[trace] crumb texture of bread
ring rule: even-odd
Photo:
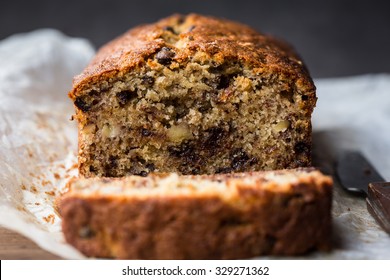
[[[180,176],[176,174],[156,175],[151,174],[146,177],[132,176],[121,178],[82,178],[74,179],[69,182],[69,191],[59,202],[63,230],[66,240],[87,256],[94,257],[128,259],[237,259],[254,257],[264,255],[300,255],[316,249],[329,250],[331,246],[331,221],[332,179],[312,169],[289,170],[195,176]]]
[[[315,87],[304,64],[295,52],[285,43],[257,32],[247,26],[226,20],[192,14],[185,16],[175,15],[155,23],[134,28],[103,47],[83,73],[75,78],[73,88],[69,95],[75,104],[79,133],[79,175],[86,177],[102,176],[115,177],[130,175],[146,176],[150,172],[175,172],[186,175],[223,173],[291,168],[311,166],[311,115],[316,102]]]

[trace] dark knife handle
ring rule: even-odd
[[[368,187],[368,192],[366,200],[367,202],[367,209],[385,231],[390,235],[390,182],[378,182],[374,183],[370,183]]]

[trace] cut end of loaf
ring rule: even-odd
[[[175,16],[153,25],[136,28],[102,49],[70,94],[77,110],[76,118],[79,123],[79,173],[86,177],[99,176],[116,177],[133,174],[144,176],[151,172],[177,172],[181,174],[209,174],[302,167],[311,165],[311,114],[316,101],[314,86],[302,63],[292,51],[278,41],[260,34],[245,26],[227,21],[193,15],[185,17]]]

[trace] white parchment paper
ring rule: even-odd
[[[77,130],[74,122],[68,121],[74,110],[66,94],[70,90],[72,77],[80,72],[94,54],[94,50],[86,40],[69,38],[54,30],[39,30],[26,34],[15,35],[0,42],[0,225],[16,231],[31,239],[43,248],[62,257],[75,259],[84,257],[70,246],[64,243],[60,225],[60,219],[53,206],[55,198],[63,192],[66,180],[77,174],[76,165]],[[390,180],[390,79],[390,75],[367,75],[357,77],[317,80],[318,94],[319,100],[313,117],[314,137],[314,161],[317,166],[329,174],[333,174],[333,162],[341,149],[360,149],[372,162],[385,179]],[[330,253],[313,253],[306,258],[358,259],[390,259],[390,237],[382,231],[368,213],[363,199],[350,195],[341,190],[336,182],[335,186],[333,212],[335,249]]]
[[[64,244],[60,224],[60,220],[53,207],[53,202],[63,189],[67,178],[77,173],[74,164],[76,160],[77,131],[74,123],[69,121],[73,109],[66,94],[70,90],[73,76],[81,71],[92,57],[94,50],[86,40],[68,38],[54,30],[40,30],[31,33],[12,36],[0,43],[0,224],[27,236],[43,248],[65,258],[80,258],[80,254],[70,246]]]

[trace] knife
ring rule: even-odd
[[[336,173],[341,185],[345,190],[363,195],[366,197],[367,207],[368,211],[375,219],[380,226],[390,235],[390,182],[386,182],[367,159],[358,151],[345,151],[338,158],[336,169]]]

